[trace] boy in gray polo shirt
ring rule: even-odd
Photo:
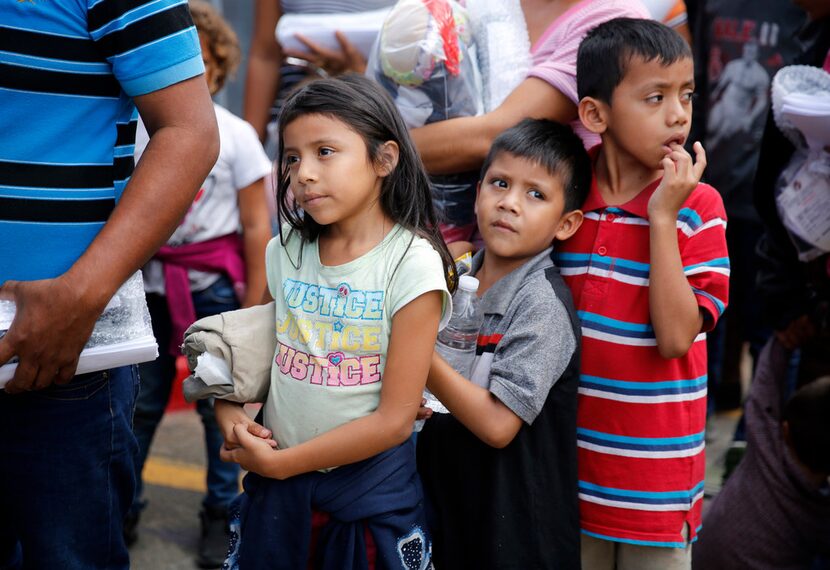
[[[446,406],[452,414],[432,414],[418,439],[418,465],[427,495],[434,539],[434,562],[439,568],[579,568],[579,523],[576,463],[576,411],[580,334],[571,296],[550,256],[554,239],[568,239],[582,223],[581,207],[591,183],[590,161],[579,138],[565,126],[545,120],[527,119],[497,137],[483,166],[476,203],[477,223],[486,247],[473,258],[472,273],[478,278],[485,319],[478,337],[478,349],[470,380],[461,376],[435,353],[426,385]]]

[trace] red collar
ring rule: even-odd
[[[648,218],[647,208],[649,200],[662,179],[662,177],[649,184],[633,198],[625,204],[614,206],[644,219]],[[609,207],[605,202],[598,189],[595,173],[592,177],[591,187],[587,198],[582,209],[586,212],[598,210],[602,210]],[[588,152],[592,165],[595,164],[601,145],[601,143],[591,148]]]

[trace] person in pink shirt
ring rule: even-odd
[[[588,148],[599,143],[599,138],[584,129],[577,118],[576,57],[579,44],[589,30],[601,23],[617,17],[650,18],[649,13],[639,0],[522,0],[521,4],[531,45],[531,67],[527,76],[498,107],[483,115],[457,118],[431,124],[411,130],[411,134],[427,170],[432,175],[450,174],[480,169],[495,136],[526,118],[542,118],[570,124]],[[449,246],[454,256],[473,249],[471,241],[476,226],[472,223],[467,235],[456,232],[447,240],[458,242]]]
[[[571,123],[588,147],[599,141],[577,124],[576,55],[579,44],[586,33],[598,24],[617,17],[649,18],[649,13],[639,0],[522,0],[521,4],[528,30],[531,46],[532,66],[527,76],[496,109],[483,115],[457,118],[428,125],[412,130],[412,136],[428,171],[432,174],[447,174],[480,168],[494,138],[501,132],[528,117],[548,119],[563,123]]]

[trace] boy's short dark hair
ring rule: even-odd
[[[525,119],[513,127],[504,131],[495,139],[483,164],[481,172],[482,180],[492,163],[499,154],[505,153],[534,162],[544,167],[550,175],[560,177],[564,188],[565,207],[564,212],[580,209],[589,192],[592,176],[591,161],[580,138],[569,127],[556,122],[544,119]]]
[[[798,389],[785,405],[783,419],[788,422],[790,443],[798,459],[813,471],[820,473],[830,473],[830,376],[824,376]]]
[[[577,57],[577,93],[580,100],[587,96],[596,98],[610,105],[614,89],[621,83],[626,73],[628,63],[637,56],[648,62],[656,60],[661,64],[667,66],[685,58],[692,58],[690,46],[676,31],[663,24],[653,20],[629,18],[615,18],[599,25],[588,32],[580,44]]]

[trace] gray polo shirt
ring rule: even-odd
[[[485,318],[478,337],[478,348],[471,375],[473,382],[488,389],[501,401],[526,423],[532,424],[544,404],[550,390],[568,365],[576,347],[576,343],[568,312],[549,281],[546,270],[554,266],[550,256],[552,248],[548,248],[495,283],[481,298]],[[486,253],[483,249],[474,256],[470,274],[475,275],[482,265]]]
[[[418,470],[435,516],[432,522],[435,567],[444,568],[504,569],[509,568],[579,568],[580,554],[576,429],[577,393],[579,378],[579,323],[569,291],[552,261],[549,248],[498,281],[482,297],[485,319],[479,334],[473,377],[525,421],[511,442],[502,449],[488,446],[450,414],[433,414],[418,437]],[[473,273],[478,271],[484,258],[480,253],[473,261]]]

